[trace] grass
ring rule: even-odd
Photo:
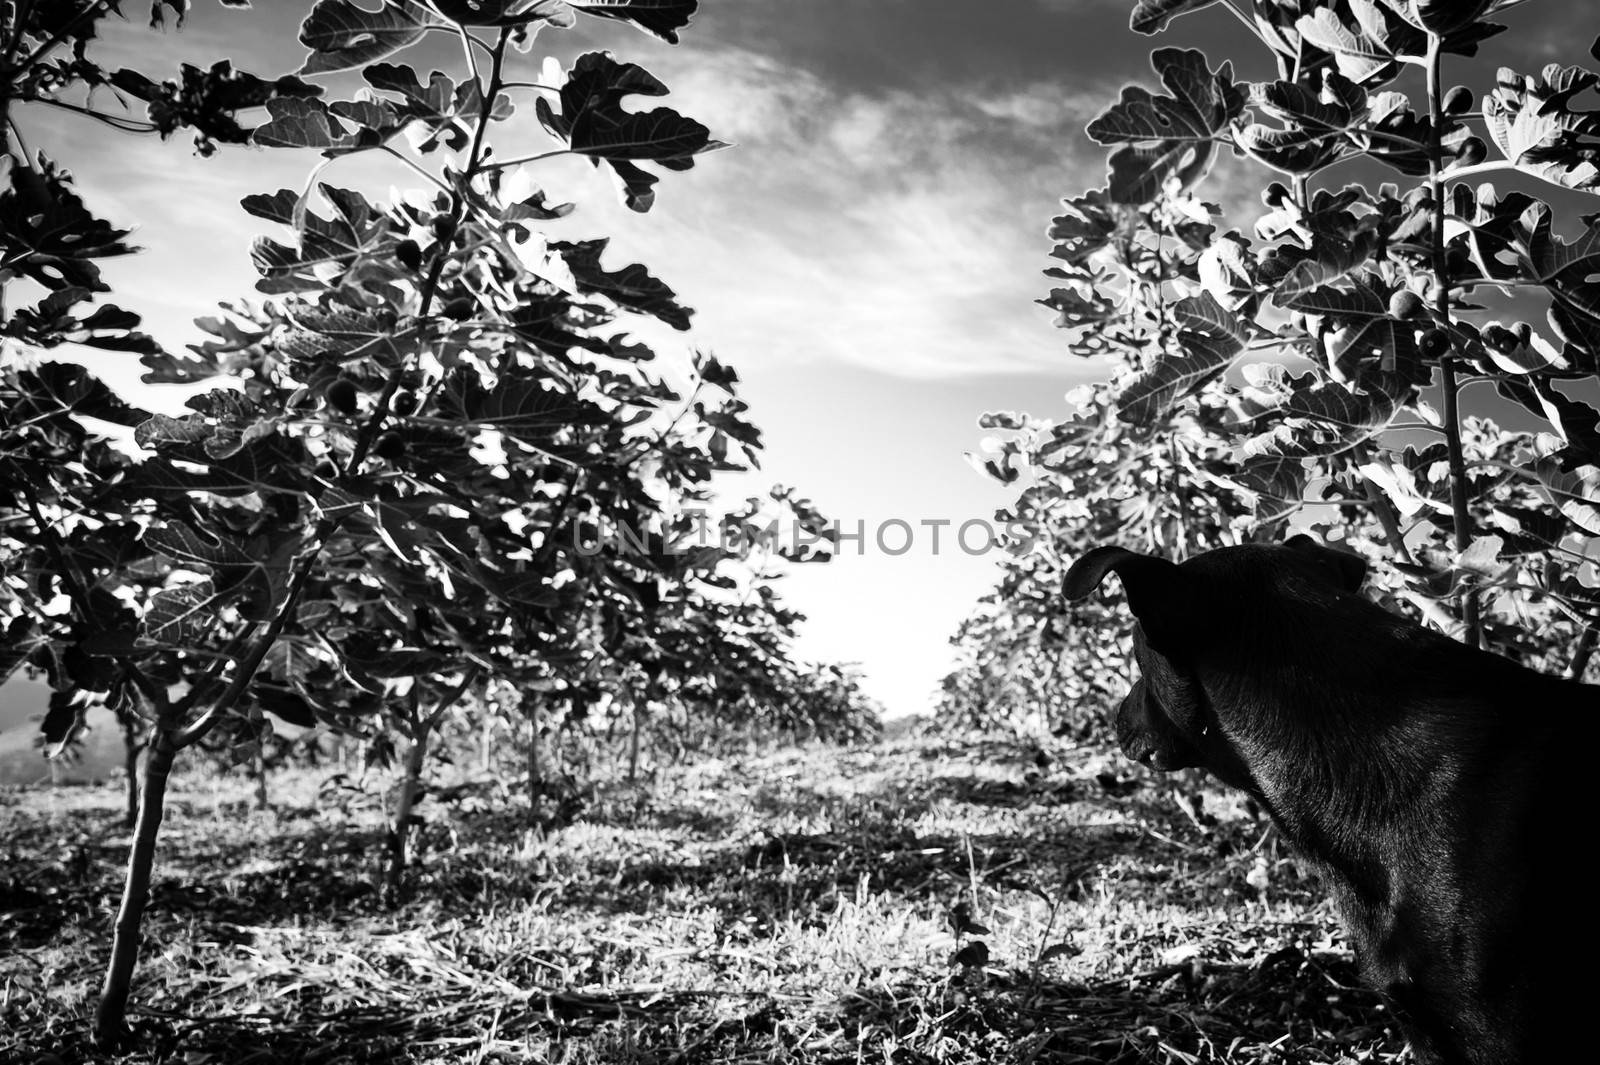
[[[1394,1062],[1403,1047],[1379,1001],[1361,988],[1322,896],[1249,809],[1207,788],[1199,810],[1168,782],[1101,748],[905,736],[862,749],[811,748],[662,769],[649,782],[608,781],[551,797],[533,831],[518,790],[465,789],[455,802],[427,801],[407,901],[387,910],[376,887],[383,826],[374,796],[322,789],[308,772],[275,784],[277,808],[253,810],[244,782],[181,778],[173,796],[134,995],[138,1050],[117,1058],[95,1056],[86,1037],[126,849],[117,787],[0,792],[0,1061],[414,1063],[969,1062]]]

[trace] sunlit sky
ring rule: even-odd
[[[1066,391],[1101,371],[1068,355],[1045,310],[1030,302],[1048,291],[1046,228],[1060,198],[1102,183],[1102,153],[1080,131],[1128,79],[1150,80],[1145,56],[1154,45],[1202,47],[1214,61],[1245,57],[1242,74],[1264,76],[1253,40],[1220,6],[1185,18],[1154,40],[1126,30],[1131,0],[806,0],[709,0],[675,48],[616,23],[594,20],[542,35],[512,76],[533,81],[545,55],[565,61],[596,46],[646,66],[673,90],[665,104],[702,121],[734,148],[705,157],[690,173],[664,175],[655,210],[642,216],[621,208],[604,173],[578,160],[551,160],[538,178],[555,199],[577,201],[580,210],[549,229],[560,238],[612,237],[607,266],[643,261],[697,311],[692,334],[651,335],[666,354],[695,345],[736,366],[768,445],[761,473],[728,487],[741,495],[773,482],[796,486],[847,529],[898,518],[910,523],[989,517],[1014,494],[970,469],[962,454],[979,446],[981,411],[1017,408],[1058,417]],[[119,224],[134,224],[142,254],[106,265],[116,302],[145,315],[147,329],[174,349],[199,338],[190,322],[225,300],[253,294],[248,245],[264,228],[237,206],[247,193],[302,187],[316,158],[310,153],[233,148],[199,160],[185,134],[166,142],[122,135],[61,112],[29,110],[17,116],[28,144],[73,168],[92,210]],[[861,662],[873,692],[892,714],[925,712],[951,656],[947,638],[995,578],[997,555],[973,557],[923,529],[904,555],[850,548],[830,565],[805,567],[782,582],[785,597],[808,615],[799,650],[808,657]],[[294,34],[310,0],[258,0],[249,12],[198,0],[184,30],[159,34],[143,28],[144,3],[124,3],[133,20],[108,32],[97,53],[110,65],[133,65],[159,79],[182,62],[224,58],[263,76],[293,71],[304,53]],[[1550,61],[1582,62],[1600,22],[1593,0],[1537,0],[1506,16],[1514,28],[1456,77],[1485,89],[1497,63],[1531,69]],[[418,180],[393,161],[336,161],[320,179],[383,196]],[[148,408],[177,409],[188,393],[139,385],[135,357],[93,360],[102,375]],[[494,132],[504,156],[540,149],[529,100],[516,118]],[[441,35],[402,62],[459,71],[460,51]],[[352,81],[329,82],[329,97],[348,96]]]

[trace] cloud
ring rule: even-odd
[[[988,94],[977,94],[968,98],[972,106],[991,118],[1024,127],[1054,132],[1059,130],[1064,121],[1083,125],[1100,113],[1117,97],[1118,87],[1109,83],[1098,89],[1069,88],[1058,82],[1036,82],[1019,88],[1005,89]]]
[[[673,92],[666,102],[701,120],[735,149],[704,158],[689,175],[665,174],[654,218],[626,222],[619,208],[587,198],[583,213],[617,235],[614,254],[639,256],[698,308],[697,336],[737,360],[836,361],[907,376],[932,377],[1026,370],[1061,363],[1061,345],[1044,312],[1030,304],[1049,287],[1039,273],[1048,263],[1047,226],[1060,197],[1100,181],[1101,153],[1082,137],[1082,124],[1099,100],[1063,83],[945,85],[934,89],[849,90],[764,54],[732,48],[701,54],[677,69],[668,56],[653,66]]]
[[[844,363],[902,376],[934,378],[1061,367],[1061,343],[1045,312],[1031,302],[1046,292],[1049,242],[1043,234],[1062,197],[1101,182],[1101,152],[1081,135],[1084,122],[1114,94],[1074,81],[983,70],[879,86],[821,74],[805,62],[761,49],[714,43],[694,50],[668,50],[647,60],[673,91],[662,103],[699,119],[735,148],[705,157],[689,173],[663,173],[658,207],[643,217],[622,209],[602,170],[574,158],[536,168],[533,177],[559,199],[577,199],[581,212],[551,230],[556,237],[612,235],[608,261],[641,260],[700,311],[692,339],[740,363]],[[111,137],[98,127],[66,121],[47,138],[83,167],[86,193],[109,218],[142,221],[146,255],[107,268],[121,300],[149,315],[149,325],[171,344],[193,338],[188,320],[218,299],[249,295],[254,276],[245,253],[251,238],[269,229],[236,206],[241,195],[304,184],[308,160],[295,154],[229,149],[213,160],[194,160],[186,141]],[[342,161],[319,177],[385,198],[389,182],[410,183],[382,160]],[[496,134],[506,154],[543,141],[525,97],[518,118]],[[177,42],[156,37],[159,53],[180,52]],[[269,55],[243,57],[266,70],[275,66]],[[647,339],[683,338],[646,327]]]

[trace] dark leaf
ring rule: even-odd
[[[314,709],[306,700],[292,690],[259,684],[252,689],[252,695],[262,710],[289,724],[305,728],[314,727],[317,723]]]
[[[181,648],[195,645],[214,623],[219,597],[211,580],[205,579],[190,584],[164,589],[152,597],[143,620],[144,635],[157,643]]]
[[[195,129],[201,155],[210,155],[215,149],[214,142],[245,143],[251,132],[237,120],[238,111],[270,105],[273,100],[319,96],[323,90],[290,75],[269,81],[235,68],[226,58],[205,69],[182,63],[177,77],[157,84],[138,71],[118,70],[108,79],[114,86],[146,102],[147,116],[164,138],[184,126]]]
[[[1163,31],[1170,20],[1184,14],[1212,6],[1218,0],[1138,0],[1130,17],[1130,28],[1136,32],[1148,35]]]
[[[402,99],[392,107],[400,124],[417,120],[440,138],[452,150],[458,151],[467,146],[471,128],[468,120],[475,120],[480,110],[476,82],[463,83],[461,90],[471,89],[470,99],[466,99],[450,79],[438,71],[433,72],[427,85],[423,85],[411,66],[374,63],[363,71],[364,78],[376,89],[398,94]]]
[[[1125,420],[1145,425],[1162,416],[1179,399],[1193,392],[1225,369],[1244,348],[1246,339],[1243,325],[1207,291],[1196,297],[1188,297],[1174,306],[1173,315],[1180,328],[1178,343],[1182,353],[1164,352],[1123,388],[1117,399],[1117,414]]]
[[[1368,92],[1337,72],[1325,69],[1320,93],[1303,83],[1280,80],[1252,87],[1251,102],[1265,113],[1283,123],[1282,129],[1255,123],[1240,129],[1235,140],[1247,153],[1279,171],[1292,174],[1311,174],[1356,148],[1347,138],[1363,128],[1368,118]]]
[[[251,138],[255,144],[268,147],[307,148],[318,149],[330,157],[377,146],[399,132],[406,120],[386,103],[370,100],[324,104],[321,100],[284,98],[271,100],[266,104],[271,120],[255,130]]]
[[[963,899],[953,906],[949,914],[949,922],[957,936],[972,935],[987,935],[991,931],[973,919],[971,912],[971,904]]]
[[[1535,464],[1535,472],[1546,491],[1548,498],[1575,527],[1593,536],[1600,536],[1600,466],[1588,465],[1571,471],[1563,470],[1560,462],[1553,457],[1541,459]]]
[[[952,965],[964,968],[979,968],[987,965],[990,959],[990,951],[985,941],[976,940],[957,951],[951,958]]]
[[[175,561],[207,568],[249,565],[249,557],[242,549],[213,535],[205,535],[179,520],[161,525],[153,526],[146,531],[143,541],[149,548],[162,554]]]
[[[1535,376],[1527,378],[1503,377],[1497,383],[1498,391],[1534,413],[1543,416],[1567,445],[1565,451],[1570,465],[1577,461],[1587,465],[1600,465],[1600,412],[1588,403],[1568,397],[1554,386],[1549,379]]]
[[[440,23],[425,6],[412,0],[384,0],[382,7],[375,11],[367,10],[348,0],[319,0],[300,27],[299,40],[313,51],[297,73],[304,74],[322,74],[359,67],[384,57],[419,40],[428,26]]]
[[[4,636],[0,640],[0,685],[7,680],[40,648],[48,643],[48,637],[42,632],[34,619],[25,615],[20,615],[12,619],[5,629]]]
[[[389,220],[356,193],[323,184],[318,188],[339,210],[335,217],[326,219],[301,207],[298,196],[290,190],[282,190],[270,196],[259,194],[246,197],[241,203],[250,214],[297,228],[299,239],[297,248],[259,237],[252,246],[252,260],[263,277],[256,287],[264,292],[314,291],[329,288],[329,283],[317,270],[333,265],[348,273],[369,260],[387,260],[394,241]]]
[[[635,63],[619,64],[607,53],[591,52],[576,59],[560,91],[559,113],[541,96],[536,105],[539,120],[549,132],[565,141],[573,152],[589,156],[596,164],[609,163],[624,187],[624,202],[633,210],[646,211],[652,206],[655,177],[642,171],[635,162],[650,161],[673,171],[692,168],[695,155],[724,146],[710,139],[706,127],[665,107],[647,112],[624,112],[620,102],[630,95],[665,96],[667,87]]]
[[[1157,96],[1138,86],[1126,86],[1118,103],[1087,126],[1088,135],[1100,143],[1124,145],[1109,155],[1109,187],[1112,200],[1126,205],[1153,202],[1174,179],[1181,188],[1189,188],[1208,172],[1219,138],[1245,109],[1246,94],[1234,83],[1231,64],[1225,62],[1215,73],[1209,69],[1204,53],[1194,50],[1160,49],[1151,54],[1151,62],[1170,94]]]
[[[440,409],[444,417],[461,419],[499,431],[515,438],[534,440],[546,439],[565,427],[590,423],[600,416],[592,405],[540,379],[506,376],[491,387],[484,387],[474,371],[462,367],[451,376],[440,396]]]
[[[0,194],[0,250],[8,270],[27,277],[51,291],[73,288],[94,292],[107,291],[92,260],[131,253],[136,249],[121,242],[128,233],[94,217],[70,188],[67,179],[53,168],[12,167],[8,170],[9,184]]]
[[[191,0],[152,0],[150,10],[150,28],[165,28],[165,8],[171,8],[176,16],[176,26],[181,29],[184,23]],[[222,7],[236,9],[250,9],[252,0],[217,0]]]
[[[1593,219],[1585,232],[1570,244],[1554,231],[1551,207],[1517,192],[1498,200],[1491,185],[1480,187],[1475,201],[1457,205],[1457,213],[1472,226],[1473,259],[1488,277],[1503,281],[1532,281],[1543,286],[1553,300],[1548,314],[1557,334],[1569,345],[1563,356],[1574,365],[1594,372],[1594,352],[1600,349],[1600,271],[1600,220]]]
[[[53,690],[50,695],[47,710],[41,723],[41,733],[46,743],[59,750],[71,744],[82,732],[86,726],[85,716],[88,704],[84,694],[74,689],[62,690]]]
[[[19,417],[48,417],[64,413],[91,417],[125,426],[137,426],[149,419],[150,414],[123,401],[82,366],[58,362],[45,362],[31,371],[18,372],[15,381],[20,394],[12,414]]]
[[[579,292],[602,294],[624,309],[652,316],[679,330],[688,330],[691,312],[677,303],[672,289],[649,273],[645,267],[636,263],[608,273],[600,264],[600,258],[610,240],[603,238],[577,242],[552,242],[548,247],[561,255],[573,273]]]
[[[669,43],[677,44],[679,39],[677,31],[687,26],[698,7],[698,0],[568,0],[569,7],[589,15],[631,23],[640,29]]]
[[[562,27],[570,26],[573,20],[565,0],[435,0],[435,7],[447,18],[462,25],[475,26],[511,26],[543,21]]]
[[[1352,240],[1345,240],[1335,233],[1323,232],[1317,235],[1309,256],[1298,261],[1274,283],[1273,302],[1280,307],[1309,310],[1309,307],[1295,307],[1294,300],[1345,278],[1367,264],[1380,246],[1379,234],[1371,230],[1357,231]]]
[[[1324,317],[1328,320],[1323,336],[1329,371],[1336,381],[1348,382],[1357,378],[1365,364],[1376,358],[1384,372],[1427,373],[1417,348],[1414,326],[1389,316],[1389,294],[1376,286],[1383,284],[1375,274],[1361,274],[1352,277],[1348,288],[1325,285],[1306,291],[1296,284],[1281,298],[1274,300],[1282,307]],[[1313,281],[1316,276],[1308,274],[1302,280]],[[1316,273],[1328,269],[1319,265]]]

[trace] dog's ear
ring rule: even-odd
[[[1115,572],[1121,581],[1132,613],[1139,621],[1149,645],[1158,652],[1169,655],[1180,646],[1189,629],[1191,595],[1188,580],[1175,564],[1165,559],[1141,554],[1113,546],[1104,546],[1092,550],[1077,560],[1069,569],[1063,584],[1063,593],[1068,600],[1084,599],[1100,585],[1108,573]]]
[[[1285,541],[1285,545],[1312,558],[1325,569],[1338,587],[1349,592],[1358,592],[1363,582],[1368,568],[1366,560],[1355,553],[1325,546],[1306,534],[1298,534]]]

